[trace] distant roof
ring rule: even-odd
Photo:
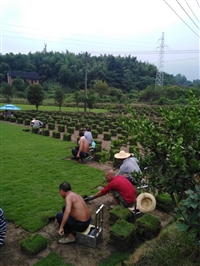
[[[10,75],[13,79],[14,78],[18,77],[26,79],[39,80],[40,78],[38,74],[39,73],[34,72],[30,72],[16,71],[8,71],[9,77]]]

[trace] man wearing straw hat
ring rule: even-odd
[[[142,173],[138,164],[138,159],[131,154],[126,152],[122,150],[120,152],[115,154],[114,157],[119,160],[123,162],[122,163],[118,172],[116,175],[126,175],[128,180],[133,184],[136,184],[136,182],[133,177],[132,174],[134,172],[138,172],[136,173],[142,174]]]

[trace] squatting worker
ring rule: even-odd
[[[120,152],[115,154],[114,156],[115,158],[120,160],[122,163],[118,172],[116,175],[126,175],[129,181],[130,181],[134,184],[136,184],[136,182],[133,177],[132,174],[134,172],[138,172],[136,173],[142,174],[142,173],[138,164],[139,160],[131,154],[126,152],[122,150]]]
[[[31,122],[31,126],[33,127],[37,127],[41,128],[43,126],[43,122],[36,118],[37,119],[33,119]]]
[[[127,179],[127,178],[122,175],[115,176],[115,174],[113,170],[110,170],[105,173],[105,177],[108,183],[106,187],[105,187],[100,191],[96,194],[90,197],[96,198],[104,195],[110,192],[112,192],[113,197],[117,205],[121,205],[127,208],[129,207],[133,207],[136,199],[136,191],[134,187]]]
[[[89,150],[89,144],[85,137],[84,136],[83,132],[80,132],[79,134],[80,138],[79,142],[79,146],[75,147],[72,151],[73,156],[77,158],[77,159],[81,158],[79,159],[86,158],[88,156]]]
[[[75,242],[75,238],[72,232],[75,231],[82,232],[86,230],[90,223],[91,219],[90,211],[89,210],[85,202],[81,196],[71,191],[71,187],[69,183],[67,182],[63,182],[59,187],[60,194],[65,200],[65,207],[63,207],[63,212],[58,213],[56,216],[56,222],[58,222],[59,226],[58,234],[62,235],[66,234],[66,237],[60,239],[58,243],[65,244]]]

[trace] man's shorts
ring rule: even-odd
[[[134,206],[135,202],[131,203],[127,203],[118,191],[114,190],[112,191],[114,195],[117,199],[119,201],[120,205],[124,206],[125,208],[132,207]]]

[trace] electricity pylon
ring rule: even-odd
[[[158,68],[155,81],[155,88],[159,86],[163,87],[164,73],[163,74],[164,66],[164,46],[165,48],[164,41],[164,33],[163,31],[162,36],[159,40],[160,41],[160,45],[156,48],[160,48],[159,56],[158,67]]]

